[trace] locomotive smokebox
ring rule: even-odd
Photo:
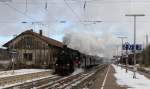
[[[63,45],[63,48],[67,48],[67,45]]]
[[[68,54],[69,53],[69,49],[68,49],[67,45],[63,45],[63,47],[64,51]]]

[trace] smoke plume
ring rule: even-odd
[[[112,36],[111,34],[107,33],[103,35],[99,35],[95,33],[86,32],[82,31],[84,32],[77,32],[69,31],[71,32],[66,32],[63,39],[64,44],[68,45],[68,47],[78,50],[83,53],[91,55],[96,55],[102,57],[111,57],[113,55],[114,51],[115,48],[114,48],[117,43],[118,39],[117,41],[117,38]]]

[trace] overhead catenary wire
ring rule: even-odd
[[[81,20],[79,16],[78,15],[67,2],[68,1],[64,0],[64,2],[66,5],[71,11],[74,15],[79,21],[80,23],[81,21]],[[84,28],[85,28],[85,24],[82,23],[83,27]]]
[[[66,0],[64,0],[64,1],[67,6],[71,11],[74,15],[79,21],[80,22],[91,22],[89,23],[93,22],[91,23],[103,22],[101,21],[96,21],[84,20],[82,21],[79,16],[73,9],[69,4],[69,2],[68,4]],[[85,9],[84,11],[84,18],[85,16]],[[86,0],[84,1],[86,2]],[[86,3],[85,4],[86,7]],[[83,25],[85,25],[84,23]],[[83,8],[84,8],[84,7],[83,6]]]
[[[8,3],[4,2],[4,3],[10,5],[8,6],[17,12],[25,16],[25,17],[29,17],[28,18],[33,20],[33,18],[32,18],[25,13],[19,10]],[[71,6],[69,2],[71,0],[63,0],[68,2],[66,2],[67,5],[75,16],[79,21],[80,19],[80,17],[79,16]],[[80,0],[82,1],[84,1],[84,5],[83,8],[84,6],[86,11],[87,8],[87,1],[89,5],[89,1],[85,0]],[[115,21],[111,20],[113,21],[104,21],[107,22],[124,22],[122,21]],[[149,21],[137,21],[140,22],[145,22],[149,23]],[[86,22],[93,22],[91,21],[83,21]],[[50,2],[46,0],[48,4]],[[53,22],[57,22],[55,21],[50,21]],[[4,22],[0,22],[1,23],[6,23]],[[89,0],[92,1],[94,0]],[[128,21],[131,22],[133,21]],[[81,22],[83,22],[82,20]],[[73,1],[74,1],[75,0],[73,0]],[[96,1],[97,0],[95,0],[95,1]],[[124,0],[124,1],[125,1],[126,0]],[[130,0],[130,1],[131,1],[132,0]],[[78,0],[78,1],[79,1],[79,0]]]
[[[27,12],[28,6],[28,0],[26,0],[26,2],[25,13]]]
[[[25,13],[21,11],[16,8],[5,2],[2,3],[5,5],[6,5],[13,10],[22,15],[32,20],[36,20],[32,18]]]
[[[64,2],[68,8],[69,8],[76,18],[80,21],[80,17],[78,15],[67,2],[68,1],[64,0]]]
[[[132,1],[130,0],[116,0],[118,1],[111,0],[107,1],[109,0],[65,0],[68,2],[66,3],[73,4],[77,4],[85,2],[85,1],[90,4],[103,4],[108,3],[106,4],[111,3],[109,4],[116,3],[129,3]],[[63,5],[61,4],[63,3],[58,0],[47,0],[47,4],[56,4],[54,5],[58,4]],[[150,1],[148,0],[140,0],[142,1],[137,1],[133,3],[140,3],[138,4],[142,3],[146,3],[144,4],[149,3],[150,3]],[[31,3],[33,2],[28,2],[28,4],[45,4],[45,0],[41,0],[41,2]],[[14,2],[17,4],[24,4],[24,1],[20,0],[18,1],[20,2]],[[13,0],[9,0],[11,1]],[[1,0],[0,2],[2,2]]]

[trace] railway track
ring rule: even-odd
[[[74,75],[70,75],[65,77],[55,76],[51,76],[36,80],[35,80],[28,82],[27,82],[13,86],[5,88],[3,89],[35,89],[33,88],[38,89],[69,89],[73,86],[75,86],[81,82],[88,78],[94,74],[98,71],[104,69],[105,66],[106,68],[106,65],[99,65],[101,66],[97,66],[87,71]]]
[[[91,71],[90,72],[86,72],[80,73],[76,75],[72,75],[58,80],[45,84],[39,87],[36,87],[36,89],[71,89],[72,86],[75,86],[80,83],[94,74],[99,70],[103,69],[105,66],[103,65],[104,66],[97,67]]]
[[[13,86],[5,88],[3,89],[31,89],[35,87],[35,86],[38,87],[36,86],[41,86],[41,85],[52,81],[57,80],[61,78],[60,76],[48,76],[50,77],[46,77],[41,79],[33,80],[28,82],[28,81],[21,84],[20,84]]]

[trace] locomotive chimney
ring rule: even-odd
[[[43,35],[43,31],[41,30],[39,30],[39,34],[42,36]]]

